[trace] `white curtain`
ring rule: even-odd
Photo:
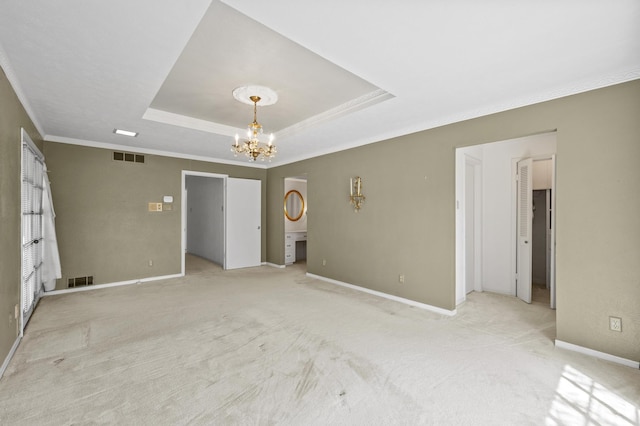
[[[54,212],[49,179],[47,173],[46,165],[44,165],[43,182],[43,198],[42,202],[43,228],[43,253],[42,280],[45,291],[50,291],[55,289],[56,279],[62,278],[60,261],[55,228],[55,212]]]

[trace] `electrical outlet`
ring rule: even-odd
[[[609,316],[609,327],[611,331],[615,331],[620,332],[622,331],[622,324],[621,318]]]
[[[327,261],[325,260],[327,259],[323,259],[322,262],[322,266],[326,266]]]
[[[402,284],[405,282],[405,278],[404,274],[400,274],[398,280],[399,283]]]
[[[148,266],[151,267],[153,266],[153,260],[149,260],[148,262]]]

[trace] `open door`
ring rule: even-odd
[[[261,262],[261,181],[249,179],[228,178],[226,192],[226,234],[225,269],[232,269],[259,266]]]
[[[533,211],[532,206],[533,192],[532,188],[533,168],[533,161],[530,157],[517,162],[517,234],[516,296],[527,303],[531,303],[531,281],[532,249],[531,244]]]

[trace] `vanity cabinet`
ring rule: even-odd
[[[296,243],[299,241],[307,241],[307,231],[299,231],[297,232],[285,232],[285,265],[293,264],[296,260]]]

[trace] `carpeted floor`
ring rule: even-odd
[[[527,305],[514,298],[486,293],[471,293],[454,318],[439,315],[306,277],[303,264],[282,269],[262,267],[227,272],[191,257],[187,277],[159,282],[46,297],[38,305],[23,340],[0,383],[0,425],[134,424],[139,425],[209,424],[224,425],[566,425],[640,425],[640,371],[553,347],[556,313],[543,305]]]
[[[550,307],[550,291],[544,283],[532,283],[532,303],[537,303],[545,305]]]

